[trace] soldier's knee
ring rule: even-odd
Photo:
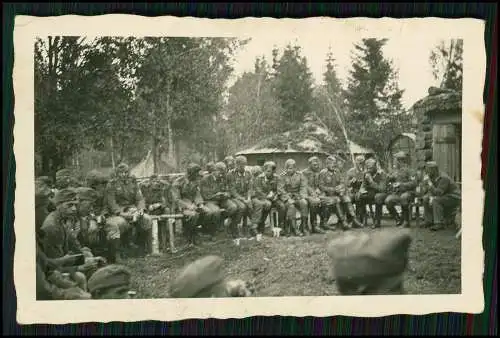
[[[234,203],[228,203],[227,207],[226,208],[226,213],[231,216],[237,214],[239,210],[238,206]]]
[[[305,199],[301,199],[298,204],[299,206],[300,211],[303,212],[307,212],[308,208],[308,204],[306,200]]]
[[[341,197],[341,201],[344,203],[350,203],[352,202],[350,197],[347,195],[345,195]]]
[[[385,200],[385,204],[390,207],[395,205],[397,203],[398,199],[398,197],[393,195],[389,195]]]
[[[412,198],[412,197],[411,193],[407,193],[407,192],[402,194],[400,200],[402,205],[406,206],[407,205],[411,202]]]

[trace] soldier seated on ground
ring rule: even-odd
[[[385,201],[385,204],[390,214],[396,221],[397,226],[410,227],[410,203],[414,200],[417,186],[416,172],[409,168],[408,161],[408,155],[404,152],[399,152],[394,155],[395,159],[395,167],[392,172],[390,172],[387,178],[387,191],[388,195]],[[395,207],[400,204],[401,210],[401,214],[400,216]]]
[[[188,245],[195,245],[197,228],[200,222],[200,214],[203,210],[203,200],[200,191],[200,186],[201,170],[200,166],[194,163],[188,164],[186,175],[178,178],[174,183],[172,187],[172,199],[177,208],[183,215],[183,234],[186,238]]]
[[[170,285],[170,298],[190,298],[235,297],[251,297],[254,293],[254,289],[252,284],[241,280],[229,280],[225,278],[223,268],[223,259],[217,256],[205,256],[185,266],[184,268]]]
[[[71,276],[75,281],[79,282],[82,275],[76,272],[82,272],[87,278],[95,272],[98,267],[104,265],[107,261],[102,257],[94,257],[90,249],[82,246],[79,242],[77,236],[79,231],[80,225],[78,213],[78,201],[76,192],[72,189],[64,189],[57,192],[54,200],[56,204],[57,209],[48,215],[41,228],[39,237],[42,249],[47,258],[62,261],[69,259],[76,254],[80,254],[84,256],[84,263],[77,266],[70,270]]]
[[[426,194],[424,197],[425,226],[430,228],[435,231],[444,229],[447,225],[456,223],[454,219],[461,203],[461,193],[457,184],[444,172],[440,171],[436,162],[432,161],[426,163],[426,176],[424,177],[423,184],[426,189]]]
[[[208,227],[207,231],[213,241],[217,230],[223,226],[223,222],[226,217],[228,218],[227,229],[233,238],[238,237],[237,228],[237,223],[239,212],[237,205],[231,200],[231,196],[227,179],[227,167],[222,161],[215,164],[215,173],[211,175],[207,175],[203,177],[200,183],[200,191],[204,202],[203,209],[203,225]]]
[[[96,271],[92,277],[88,280],[88,287],[93,299],[126,299],[131,298],[131,273],[125,266],[119,265],[110,265]]]
[[[121,163],[116,167],[115,177],[110,180],[106,189],[108,207],[112,215],[124,218],[127,222],[127,228],[121,229],[120,233],[122,245],[137,248],[136,244],[138,244],[143,254],[147,254],[151,253],[152,230],[152,222],[151,218],[147,213],[145,201],[137,181],[135,177],[130,175],[130,171],[128,165]]]
[[[280,199],[285,203],[286,213],[286,220],[287,224],[284,229],[285,234],[291,234],[301,236],[309,233],[308,224],[308,215],[309,213],[307,201],[307,181],[303,174],[296,169],[296,162],[292,159],[288,159],[285,163],[285,172],[279,177],[278,186],[278,191],[280,195]],[[301,221],[298,227],[296,223],[296,217],[297,211],[300,213]]]
[[[384,172],[378,169],[376,160],[371,158],[366,160],[365,165],[366,170],[363,175],[360,188],[357,193],[356,198],[359,209],[359,214],[362,220],[366,218],[366,207],[375,204],[375,214],[373,228],[377,228],[381,226],[382,210],[384,202],[387,196],[386,192],[386,176]]]
[[[90,298],[90,295],[85,292],[86,284],[85,274],[76,272],[76,260],[67,259],[66,261],[59,259],[49,259],[43,251],[42,244],[43,234],[40,230],[44,221],[48,214],[46,207],[51,191],[45,184],[40,181],[36,181],[35,186],[35,194],[36,250],[36,288],[37,300],[41,300],[86,299]],[[69,275],[66,279],[60,271],[65,269],[64,265],[66,265],[66,271],[68,266],[73,266],[72,281]]]
[[[251,230],[251,235],[264,234],[265,222],[270,212],[273,207],[278,211],[278,226],[283,229],[285,217],[285,204],[279,199],[278,188],[278,176],[276,173],[276,163],[269,161],[264,163],[263,168],[263,172],[254,179],[254,195],[252,199],[252,214],[251,218],[253,226]]]
[[[375,232],[364,232],[348,233],[330,241],[327,248],[329,259],[329,279],[336,282],[339,292],[343,295],[369,295],[404,294],[404,273],[407,267],[409,250],[412,239],[409,229],[382,229]]]

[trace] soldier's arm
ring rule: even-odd
[[[250,173],[248,180],[248,186],[247,199],[251,199],[255,194],[254,189],[254,178],[252,174]]]
[[[229,192],[232,198],[240,199],[244,199],[244,197],[239,194],[236,188],[235,179],[233,175],[233,172],[230,172],[227,177],[227,181],[229,188]]]
[[[429,189],[432,195],[437,196],[443,196],[449,189],[450,183],[451,185],[450,179],[441,177],[435,186],[429,187]]]
[[[279,197],[282,201],[287,201],[290,199],[290,195],[288,193],[285,188],[285,180],[283,176],[281,174],[277,179],[277,193]]]
[[[108,206],[109,209],[111,213],[115,215],[119,215],[121,212],[120,206],[116,203],[115,189],[112,183],[109,183],[106,189],[106,198]]]
[[[410,191],[415,190],[418,184],[418,182],[416,178],[416,173],[412,172],[413,171],[408,171],[407,176],[407,181],[401,184],[404,190]]]
[[[200,185],[200,191],[201,195],[204,200],[213,200],[217,198],[215,190],[211,181],[212,176],[206,176],[201,180]]]
[[[307,198],[308,194],[308,185],[307,180],[305,177],[305,175],[301,174],[300,185],[300,189],[299,193],[302,198]]]
[[[42,236],[41,243],[41,247],[43,251],[48,258],[58,258],[60,253],[59,247],[61,243],[60,242],[62,239],[58,230],[55,226],[48,217],[40,229]]]
[[[260,199],[265,199],[266,197],[266,195],[263,190],[261,179],[260,177],[256,177],[253,181],[253,189],[254,197]]]
[[[178,207],[176,208],[181,208],[185,207],[185,206],[182,200],[180,191],[180,187],[181,181],[180,183],[181,178],[177,179],[172,186],[171,190],[172,202]]]
[[[196,191],[195,200],[196,201],[194,201],[196,205],[200,205],[204,203],[203,197],[202,197],[200,189],[198,188]]]
[[[319,187],[322,192],[328,195],[330,195],[334,194],[335,190],[335,188],[333,187],[329,187],[326,181],[326,174],[324,173],[320,173],[319,176]]]

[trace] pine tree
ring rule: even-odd
[[[338,101],[340,98],[342,89],[341,84],[337,76],[336,69],[335,60],[332,52],[329,50],[326,61],[326,70],[323,75],[323,79],[325,83],[325,87],[329,95],[334,99]]]
[[[389,142],[395,134],[405,131],[409,126],[410,117],[404,112],[401,102],[401,98],[404,91],[399,89],[397,72],[394,68],[392,62],[384,57],[382,50],[388,39],[381,39],[369,38],[354,46],[355,52],[352,62],[352,68],[350,72],[347,87],[344,93],[347,114],[348,128],[351,132],[351,139],[363,145],[368,145],[376,152],[382,156]]]
[[[453,39],[446,43],[442,40],[432,51],[430,55],[429,60],[433,69],[433,75],[436,80],[440,82],[440,87],[455,90],[461,92],[462,90],[462,77],[463,67],[462,63],[463,53],[463,39]]]
[[[311,111],[312,107],[312,75],[309,69],[306,58],[300,55],[301,51],[300,47],[289,44],[285,49],[277,65],[274,84],[275,94],[279,101],[284,111],[284,120],[288,122],[290,128],[302,122],[305,115]]]

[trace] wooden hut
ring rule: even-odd
[[[417,138],[416,134],[410,133],[401,133],[391,140],[390,145],[389,143],[388,150],[389,168],[391,168],[393,164],[393,157],[397,152],[402,151],[409,154],[410,160],[410,165],[413,167],[417,166],[416,147],[416,138]]]
[[[418,101],[412,107],[417,117],[418,123],[418,131],[416,140],[417,158],[417,164],[422,166],[425,161],[432,160],[436,162],[441,170],[445,172],[456,181],[461,182],[461,147],[462,137],[461,133],[462,115],[462,104],[461,93],[446,89],[441,89],[432,87],[428,91],[429,95]]]

